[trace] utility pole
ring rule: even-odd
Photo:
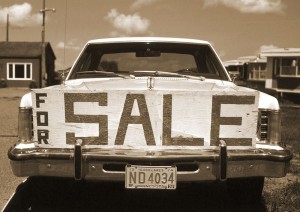
[[[9,13],[7,13],[7,19],[6,32],[6,42],[9,42]]]
[[[42,34],[41,32],[42,40],[42,57],[41,61],[40,78],[39,86],[42,87],[43,87],[43,74],[47,80],[46,64],[45,47],[45,22],[46,12],[51,11],[51,12],[55,12],[57,10],[54,8],[46,8],[45,4],[45,0],[43,0],[43,7],[40,11],[42,14]]]

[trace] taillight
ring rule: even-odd
[[[281,122],[280,111],[276,110],[263,110],[263,109],[259,111],[259,113],[257,131],[258,143],[272,144],[276,144],[280,142],[281,140]]]
[[[32,108],[26,107],[19,107],[18,122],[18,133],[19,141],[22,142],[31,142],[32,140],[33,135],[31,134],[33,133],[32,128]]]

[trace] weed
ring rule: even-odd
[[[290,183],[284,188],[276,190],[274,190],[271,192],[265,192],[264,195],[265,202],[268,203],[267,206],[268,211],[272,212],[283,211],[299,211],[300,207],[300,182],[296,181],[291,183]]]

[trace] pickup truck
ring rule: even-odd
[[[179,183],[192,183],[214,181],[221,181],[225,183],[229,192],[238,196],[246,194],[254,199],[261,198],[265,177],[285,177],[292,155],[285,147],[281,140],[280,109],[277,99],[267,94],[248,88],[235,85],[210,43],[206,41],[192,39],[153,37],[131,37],[129,38],[111,38],[92,40],[86,43],[62,84],[33,90],[22,97],[19,109],[19,138],[16,144],[9,150],[8,154],[13,172],[17,176],[40,176],[72,178],[79,180],[108,181],[122,181],[126,189],[176,189]]]

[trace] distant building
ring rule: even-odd
[[[229,73],[232,78],[234,78],[235,82],[239,84],[240,85],[245,85],[245,71],[246,67],[245,66],[245,62],[237,59],[235,60],[230,60],[223,62],[223,64]]]
[[[300,99],[300,48],[277,48],[275,49],[265,50],[261,52],[261,56],[267,57],[267,67],[266,84],[266,88],[274,90],[282,95],[287,94],[297,94]]]
[[[235,60],[231,60],[223,62],[224,65],[227,70],[231,76],[235,77],[235,82],[239,85],[253,88],[264,91],[265,87],[266,71],[266,67],[267,61],[265,57],[249,56],[245,56],[247,57],[239,57],[239,58]]]
[[[42,73],[42,42],[0,42],[0,87],[42,87],[52,85],[55,77],[55,60],[56,58],[50,43],[45,43],[46,72]]]

